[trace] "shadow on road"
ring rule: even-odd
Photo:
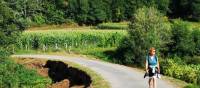
[[[85,87],[85,88],[89,87],[92,81],[90,76],[84,72],[75,68],[71,67],[70,67],[66,64],[60,61],[54,61],[48,60],[45,65],[44,67],[48,68],[49,69],[48,73],[49,77],[53,80],[54,83],[59,82],[65,79],[68,79],[70,82],[70,87],[74,86],[75,85],[84,85]]]

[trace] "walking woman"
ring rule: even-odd
[[[157,74],[158,72],[159,74],[160,70],[158,59],[156,55],[155,56],[156,52],[155,48],[151,47],[153,48],[150,48],[149,53],[146,58],[146,67],[145,65],[146,69],[146,73],[148,73],[149,77],[149,82],[148,80],[149,88],[157,88],[156,80],[157,76],[156,78]]]

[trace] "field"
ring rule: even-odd
[[[33,49],[41,49],[45,50],[50,49],[61,49],[78,48],[82,48],[101,47],[117,47],[125,35],[126,37],[127,32],[123,30],[39,30],[37,31],[27,31],[23,33],[21,37],[20,37],[16,46],[15,45],[15,49],[17,47],[20,49],[26,49],[24,50]]]
[[[114,30],[119,29],[123,30],[124,29],[128,29],[128,22],[112,23],[111,22],[109,23],[102,23],[97,25],[96,28],[101,29],[105,29],[103,30],[108,29],[113,29]]]

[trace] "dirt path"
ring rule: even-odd
[[[124,66],[116,64],[109,63],[96,60],[92,60],[86,59],[82,57],[69,57],[65,56],[49,55],[13,55],[12,57],[33,58],[42,58],[51,60],[55,60],[70,61],[81,65],[89,68],[95,71],[101,75],[105,79],[109,82],[112,88],[148,88],[148,86],[147,84],[148,78],[144,79],[143,77],[144,73],[142,72],[140,72],[129,67]],[[175,88],[174,86],[167,82],[163,80],[158,79],[158,87],[156,88]]]

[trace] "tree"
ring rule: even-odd
[[[161,13],[166,14],[168,14],[166,13],[170,10],[169,9],[170,0],[156,0],[156,5],[158,6],[156,6],[160,11]]]
[[[153,7],[158,9],[161,13],[166,14],[169,10],[168,6],[169,7],[170,0],[124,0],[124,5],[122,6],[126,9],[123,10],[125,10],[124,12],[124,16],[126,20],[130,20],[130,17],[131,19],[133,15],[138,8],[142,8],[144,6],[149,7]]]
[[[44,18],[42,14],[43,9],[44,10],[42,6],[43,5],[43,1],[39,0],[5,0],[7,5],[14,11],[14,15],[15,13],[18,17],[16,18],[18,19],[25,23],[26,26],[30,26],[34,24],[35,24],[35,20],[37,20],[36,23],[37,25],[38,20],[40,19],[44,20],[46,20],[41,18]],[[40,22],[42,23],[46,22],[44,21],[45,22]],[[37,19],[38,17],[39,19]]]
[[[112,21],[112,9],[111,11],[112,0],[102,0],[102,7],[105,13],[106,13],[106,17],[105,21]]]
[[[90,5],[88,16],[88,23],[95,24],[101,23],[107,19],[107,16],[104,6],[103,2],[104,4],[103,0],[89,0],[89,7]]]
[[[195,55],[200,56],[200,31],[197,27],[197,29],[193,29],[192,36],[193,36],[193,40],[195,44]]]
[[[19,36],[20,30],[21,32],[24,28],[22,24],[22,23],[19,22],[16,18],[17,16],[13,13],[15,12],[4,3],[7,3],[2,0],[0,0],[0,53],[1,57],[5,57],[7,54],[5,50],[9,49],[10,45],[14,44],[15,43],[17,38]]]
[[[112,0],[111,8],[112,10],[112,20],[118,22],[124,20],[125,16],[124,18],[125,7],[124,9],[125,1],[123,0]]]
[[[200,0],[193,0],[192,5],[191,9],[192,7],[192,18],[197,21],[200,21]]]
[[[88,16],[89,6],[88,2],[89,4],[88,0],[69,0],[68,3],[69,1],[68,10],[69,11],[67,11],[69,15],[69,17],[70,17],[75,20],[80,24],[86,23]]]
[[[124,7],[125,9],[124,16],[126,20],[130,20],[131,17],[132,19],[134,12],[135,14],[136,8],[137,10],[138,5],[136,1],[137,0],[125,0],[124,3],[125,1]]]
[[[61,9],[65,9],[66,8],[68,4],[68,0],[55,0],[56,4],[57,7]]]
[[[143,66],[143,63],[147,54],[147,52],[150,47],[154,47],[156,48],[158,52],[157,52],[159,55],[159,51],[163,49],[169,41],[170,31],[170,24],[169,24],[167,19],[165,19],[161,13],[156,9],[152,7],[148,8],[147,7],[143,7],[143,8],[138,9],[134,15],[134,16],[130,23],[128,31],[129,35],[128,36],[122,43],[120,47],[118,47],[119,54],[121,53],[123,57],[122,61],[125,61],[122,63],[133,63],[137,65]]]
[[[43,0],[42,5],[43,10],[42,11],[41,13],[43,14],[44,18],[45,19],[47,24],[61,24],[65,22],[65,17],[64,19],[65,15],[65,14],[63,10],[59,8],[56,7],[56,1],[52,0],[53,1],[49,0],[51,1],[47,0]]]
[[[141,6],[153,7],[158,9],[162,14],[166,14],[166,12],[170,9],[168,8],[170,1],[171,0],[141,0],[141,2],[139,2],[143,5]]]
[[[171,51],[172,55],[183,56],[193,56],[195,52],[195,43],[192,41],[194,41],[192,37],[192,33],[191,26],[187,23],[180,20],[178,20],[174,22],[172,26],[172,41],[170,49],[170,53]]]
[[[173,17],[171,18],[176,18],[180,17],[187,20],[200,21],[200,0],[171,0],[170,3],[169,7],[170,11],[168,12],[168,16]]]

